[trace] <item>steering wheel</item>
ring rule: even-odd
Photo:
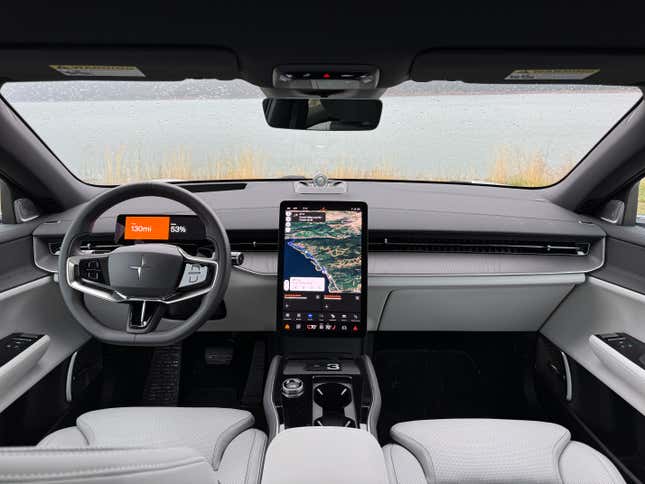
[[[88,332],[101,341],[114,344],[151,346],[172,344],[183,339],[198,329],[218,307],[228,286],[232,265],[228,237],[217,216],[210,207],[187,190],[171,184],[158,182],[144,182],[121,185],[106,192],[88,202],[73,221],[65,236],[60,250],[59,265],[59,283],[63,298],[72,315]],[[212,243],[215,249],[212,257],[199,257],[188,254],[180,247],[167,243],[150,243],[119,247],[107,254],[84,254],[80,252],[80,240],[91,234],[94,223],[101,214],[119,203],[142,196],[156,196],[179,202],[193,211],[204,225],[206,240]],[[84,293],[104,300],[129,306],[129,314],[123,330],[115,329],[103,325],[89,312],[84,303]],[[188,319],[175,327],[162,331],[156,328],[169,305],[198,297],[202,298],[198,307]]]

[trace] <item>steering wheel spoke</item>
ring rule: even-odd
[[[159,322],[166,311],[166,305],[161,302],[145,301],[130,301],[127,303],[129,308],[126,329],[127,333],[141,334],[148,333],[155,330]]]
[[[66,280],[70,287],[80,292],[112,302],[124,302],[126,298],[110,287],[109,283],[108,266],[108,260],[109,254],[90,254],[86,255],[75,255],[67,258],[66,269],[65,274]]]
[[[201,257],[189,255],[179,247],[179,251],[183,258],[183,270],[176,289],[175,293],[165,299],[166,304],[170,304],[183,301],[204,295],[211,290],[217,279],[219,271],[219,263],[213,258]]]

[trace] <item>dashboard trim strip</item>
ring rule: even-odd
[[[584,274],[590,273],[604,266],[605,260],[605,239],[601,239],[593,249],[598,253],[595,257],[591,255],[584,257],[593,264],[583,269],[555,271],[548,270],[531,272],[523,271],[514,272],[508,271],[473,272],[453,273],[447,272],[425,273],[383,272],[379,268],[378,272],[368,270],[369,278],[380,277],[423,278],[470,277],[515,276],[542,276]],[[234,269],[258,276],[265,277],[276,277],[277,270],[278,253],[250,253],[246,255],[244,264],[234,267]],[[273,260],[268,264],[262,264],[273,268],[269,270],[258,270],[252,266],[254,256],[269,257]],[[557,256],[539,255],[527,256],[505,255],[500,257],[512,259],[519,257],[529,257],[533,260],[539,261],[541,257],[543,261],[558,257],[564,259],[570,256]],[[480,256],[469,254],[463,255],[474,260],[482,261],[489,256]],[[378,260],[374,255],[370,253],[371,261]],[[435,257],[443,254],[431,254]]]
[[[39,278],[11,288],[0,292],[0,301],[41,286],[46,284],[52,280],[51,274],[49,274]]]

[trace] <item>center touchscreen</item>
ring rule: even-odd
[[[277,329],[284,334],[307,334],[323,336],[363,336],[366,330],[367,254],[367,205],[362,202],[282,202],[280,209],[280,238]]]

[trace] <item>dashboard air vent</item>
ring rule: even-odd
[[[118,244],[100,241],[82,241],[80,247],[80,248],[83,253],[98,254],[103,254],[111,252],[119,246]],[[58,240],[60,241],[49,242],[49,251],[51,255],[58,256],[60,252],[62,241]]]
[[[557,240],[547,240],[479,238],[449,238],[426,236],[419,234],[376,234],[370,234],[370,241],[369,245],[370,251],[389,252],[455,253],[529,255],[558,255],[585,256],[589,254],[591,243],[587,241]]]
[[[270,230],[260,230],[256,231],[240,230],[228,231],[228,233],[231,249],[232,251],[247,252],[278,252],[278,232]]]
[[[481,237],[463,238],[456,236],[446,236],[421,232],[401,232],[369,231],[369,251],[376,252],[454,253],[542,255],[560,255],[585,256],[589,254],[591,242],[583,240],[549,239],[548,240],[493,237]],[[249,252],[278,252],[278,231],[268,230],[253,231],[243,230],[235,230],[228,233],[232,251]]]

